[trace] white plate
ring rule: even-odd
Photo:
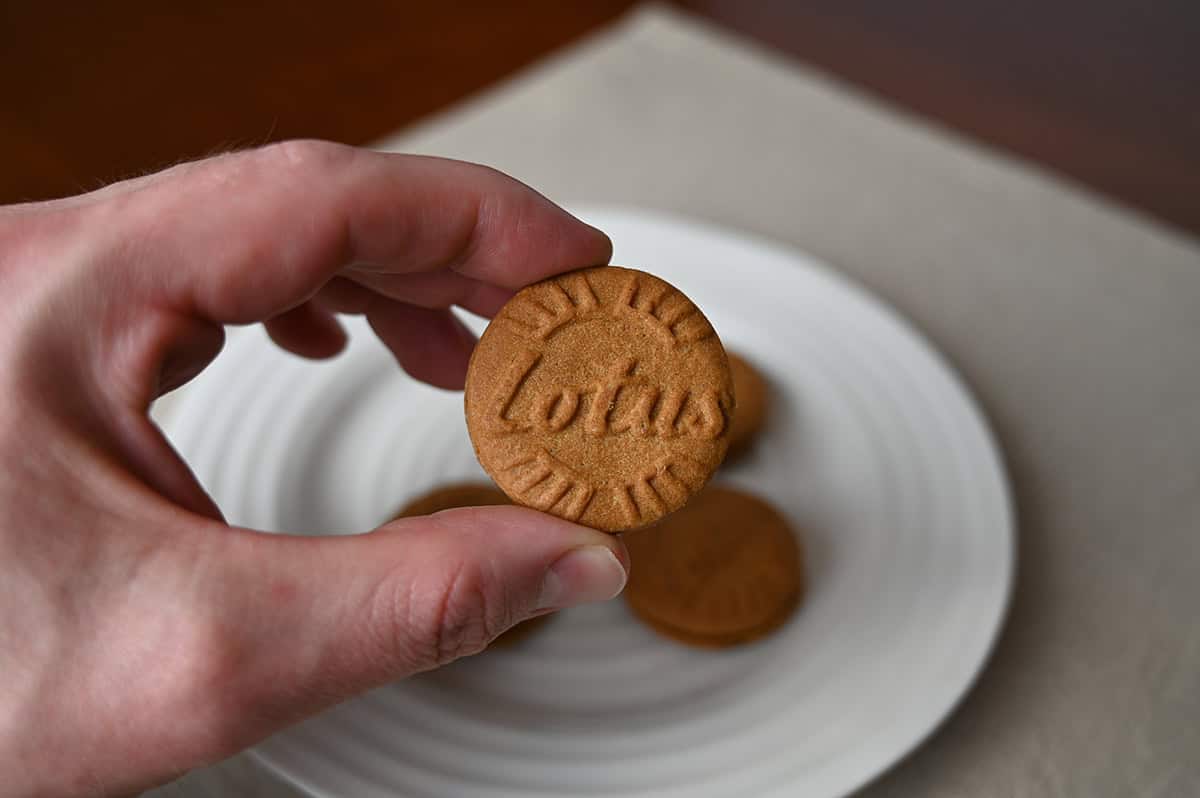
[[[842,796],[872,779],[919,744],[961,699],[987,658],[1007,606],[1015,560],[1012,512],[1000,458],[979,411],[951,370],[920,336],[882,304],[808,257],[744,236],[644,211],[599,209],[583,214],[616,241],[615,262],[653,270],[682,289],[703,308],[729,348],[750,354],[772,380],[774,406],[768,430],[751,456],[725,477],[772,499],[804,534],[811,588],[801,612],[780,633],[758,644],[718,653],[688,649],[660,639],[633,620],[620,601],[567,612],[522,646],[496,651],[375,691],[278,735],[257,748],[257,755],[283,777],[317,796],[365,798],[407,796]],[[460,396],[420,386],[401,373],[360,323],[350,349],[334,362],[316,365],[280,353],[258,329],[243,330],[174,408],[167,431],[233,522],[263,529],[345,534],[372,528],[409,497],[447,479],[481,475],[465,432]]]

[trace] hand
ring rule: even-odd
[[[294,721],[368,688],[477,652],[505,628],[534,614],[619,594],[626,576],[626,555],[618,539],[521,508],[464,509],[392,523],[368,535],[319,538],[266,534],[230,526],[146,414],[153,398],[195,376],[221,350],[224,324],[264,323],[275,342],[303,356],[330,357],[345,344],[335,313],[361,313],[412,376],[446,388],[461,388],[473,338],[446,308],[454,304],[485,315],[494,313],[516,288],[551,274],[608,261],[610,241],[524,186],[487,168],[443,160],[381,154],[323,143],[292,142],[181,166],[69,200],[0,209],[0,768],[0,795],[78,796],[130,794],[227,756]]]

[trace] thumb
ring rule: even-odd
[[[235,630],[235,643],[221,643],[230,667],[221,675],[231,728],[238,729],[231,748],[245,747],[282,726],[357,693],[479,651],[504,630],[533,615],[588,602],[611,599],[622,591],[627,577],[628,555],[619,539],[542,513],[519,507],[463,508],[397,521],[366,535],[322,538],[270,535],[233,529],[233,553],[226,548],[213,601],[223,607],[223,630]]]
[[[617,538],[530,509],[489,507],[451,510],[425,517],[395,522],[376,533],[373,556],[392,559],[376,576],[374,620],[365,619],[361,631],[388,644],[388,671],[385,680],[442,665],[455,659],[478,652],[503,631],[532,616],[585,603],[612,599],[623,590],[627,577],[628,553]]]

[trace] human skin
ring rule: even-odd
[[[619,539],[517,506],[463,509],[393,522],[365,535],[326,538],[268,534],[230,526],[146,413],[153,399],[198,374],[222,348],[222,325],[263,322],[277,344],[309,358],[334,356],[346,343],[336,313],[361,313],[411,376],[445,388],[460,389],[474,338],[447,310],[452,304],[489,316],[519,287],[560,271],[608,262],[609,239],[519,183],[485,167],[438,159],[382,154],[320,142],[289,142],[179,166],[71,199],[0,208],[0,767],[2,796],[111,796],[132,794],[228,756],[297,720],[366,689],[475,653],[506,628],[536,614],[617,595],[625,584],[628,558]]]

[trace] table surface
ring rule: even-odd
[[[65,195],[206,153],[289,137],[311,136],[362,144],[453,103],[612,19],[633,5],[632,0],[400,3],[389,0],[346,0],[338,3],[208,0],[68,4],[9,0],[0,11],[0,203]],[[761,41],[921,115],[1047,166],[1183,228],[1200,233],[1200,47],[1200,4],[1187,0],[1136,3],[1129,0],[975,0],[971,2],[866,0],[678,0],[676,4]]]

